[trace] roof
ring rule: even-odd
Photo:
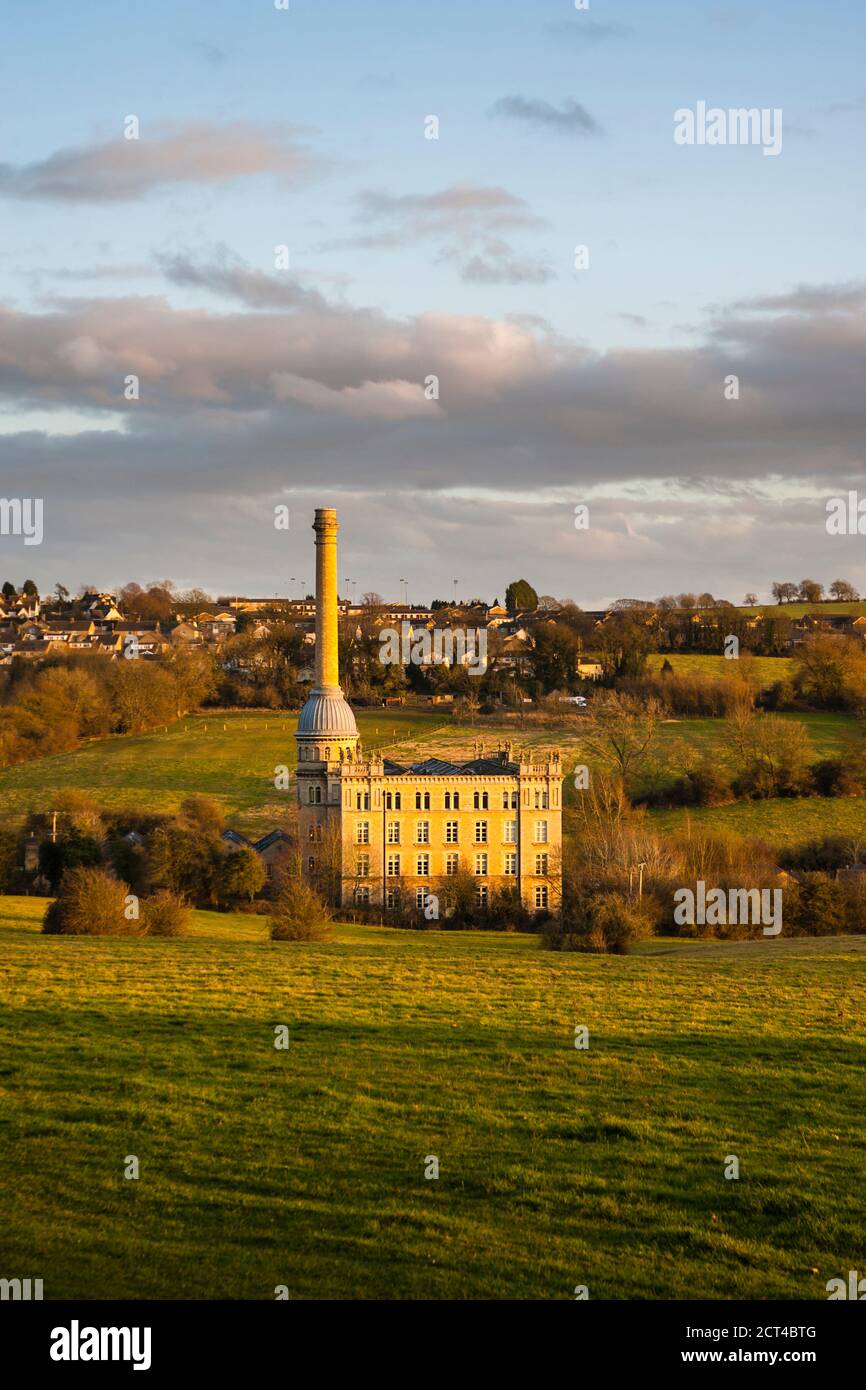
[[[498,759],[488,758],[478,758],[459,764],[435,758],[429,758],[420,762],[404,767],[388,759],[383,760],[383,772],[389,776],[411,775],[428,776],[456,776],[465,775],[506,776],[513,777],[519,774],[519,766],[514,763],[504,763]]]
[[[260,853],[279,841],[289,841],[289,837],[282,829],[275,829],[267,834],[257,841],[253,843],[253,848],[256,852]]]

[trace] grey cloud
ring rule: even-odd
[[[330,306],[320,291],[303,287],[296,278],[286,273],[281,275],[252,271],[242,261],[224,256],[211,263],[197,263],[188,254],[157,256],[157,262],[166,278],[177,286],[197,288],[234,300],[256,310],[304,308],[326,314]]]
[[[504,255],[497,260],[474,255],[464,264],[461,271],[461,279],[466,283],[497,284],[540,284],[556,278],[554,271],[543,264],[517,260]]]
[[[426,314],[404,319],[342,304],[321,305],[302,294],[298,303],[266,313],[176,309],[159,297],[67,301],[40,315],[0,310],[0,399],[23,406],[93,407],[123,413],[127,430],[121,451],[145,439],[164,438],[168,488],[180,462],[194,481],[196,444],[202,448],[208,487],[219,489],[222,451],[232,479],[240,456],[257,477],[267,470],[267,458],[290,460],[296,483],[327,477],[338,488],[362,476],[369,487],[394,485],[437,491],[458,485],[529,493],[541,487],[677,477],[695,487],[772,478],[861,478],[865,417],[866,329],[862,314],[815,311],[727,313],[708,322],[696,347],[593,352],[534,323],[472,315]],[[127,372],[141,376],[141,402],[125,403],[121,386]],[[439,402],[421,401],[421,387],[430,373],[440,378]],[[741,378],[741,400],[724,401],[724,378],[732,372]],[[207,285],[211,270],[187,265],[181,272]]]
[[[593,46],[607,41],[623,39],[631,35],[632,31],[631,27],[614,21],[601,21],[595,20],[585,14],[576,15],[572,21],[555,21],[546,25],[547,31],[560,42],[573,43],[580,46],[587,45]]]
[[[559,109],[546,100],[528,98],[518,95],[509,95],[498,100],[491,109],[490,115],[517,119],[529,124],[555,130],[563,134],[587,136],[601,133],[601,127],[585,107],[572,99],[565,100]]]
[[[556,277],[549,265],[517,253],[501,234],[543,229],[548,224],[534,213],[525,200],[502,187],[458,183],[428,194],[394,195],[382,190],[364,190],[356,196],[357,222],[375,229],[330,245],[349,245],[368,249],[399,248],[424,239],[439,242],[441,260],[456,262],[464,283],[541,283]]]

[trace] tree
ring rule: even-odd
[[[383,606],[383,600],[381,595],[374,591],[367,591],[362,596],[362,602],[365,607],[369,609],[379,608]]]
[[[17,591],[14,585],[8,580],[4,582],[2,589],[2,594],[5,599],[9,600],[17,597]]]
[[[533,633],[533,647],[531,655],[531,664],[534,677],[541,682],[546,692],[562,688],[569,689],[574,682],[579,640],[569,628],[553,622],[546,622],[536,626]]]
[[[779,604],[793,601],[797,598],[798,592],[798,586],[792,582],[787,581],[783,582],[773,582],[771,590],[772,594]]]
[[[708,592],[704,592],[697,597],[696,606],[700,609],[710,609],[717,606],[717,602],[712,594]]]
[[[581,752],[596,758],[624,782],[628,776],[638,771],[644,763],[655,738],[662,711],[660,703],[653,698],[644,701],[615,691],[594,702],[592,716],[581,744]]]
[[[22,587],[22,595],[29,597],[39,597],[39,592],[35,583],[32,579],[26,579]]]
[[[265,869],[258,855],[251,848],[241,847],[226,855],[223,861],[219,881],[219,892],[220,902],[224,905],[244,899],[251,902],[264,886],[267,876]]]
[[[798,589],[798,597],[802,602],[813,603],[818,603],[823,601],[824,597],[824,589],[822,585],[811,579],[805,579],[800,582]]]
[[[739,788],[753,796],[765,798],[786,794],[800,795],[806,788],[812,748],[806,729],[801,722],[755,711],[742,706],[726,720],[727,740],[737,753],[742,774]]]
[[[511,613],[522,611],[534,611],[538,606],[538,595],[532,586],[524,578],[509,584],[506,590],[505,602],[507,610]]]
[[[692,593],[685,592],[679,595],[677,600],[678,605],[681,609],[690,610],[695,609],[697,602],[696,596]]]
[[[829,592],[834,599],[841,602],[851,602],[858,601],[860,596],[858,592],[849,582],[837,579],[830,585]]]
[[[743,600],[744,606],[751,607],[756,606],[758,602],[757,596],[754,592],[750,592],[746,593]]]
[[[69,598],[69,591],[61,582],[54,585],[55,594],[61,603],[65,603]]]
[[[634,678],[642,673],[647,657],[654,644],[652,632],[646,621],[627,611],[610,615],[599,629],[598,638],[599,657],[605,679],[610,682],[622,678]]]

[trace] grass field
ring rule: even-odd
[[[747,614],[773,614],[786,616],[793,619],[799,619],[807,613],[813,613],[819,616],[826,614],[845,614],[855,617],[866,616],[866,601],[860,600],[851,602],[830,600],[825,602],[815,603],[796,602],[780,604],[775,603],[750,607],[740,607],[737,611]]]
[[[261,919],[197,913],[194,937],[173,941],[41,937],[36,900],[0,897],[0,1011],[5,1179],[0,1197],[0,1269],[45,1279],[45,1298],[271,1298],[280,1283],[296,1298],[572,1298],[575,1284],[588,1284],[591,1298],[826,1298],[825,1281],[863,1264],[862,1195],[866,1172],[862,1119],[866,1099],[865,938],[724,943],[648,942],[641,953],[622,958],[549,955],[531,937],[340,928],[329,944],[272,945]],[[278,1023],[291,1029],[288,1052],[272,1045]],[[590,1028],[589,1051],[573,1048],[578,1024]],[[741,1161],[738,1182],[722,1176],[730,1153]],[[122,1177],[128,1155],[140,1159],[140,1180]],[[428,1154],[440,1160],[439,1180],[423,1178]]]
[[[99,805],[111,809],[131,808],[157,812],[175,811],[185,796],[198,791],[219,800],[234,825],[247,833],[263,833],[279,824],[286,811],[286,794],[274,790],[274,776],[277,765],[295,766],[295,715],[249,711],[240,713],[192,715],[159,731],[137,736],[119,736],[90,743],[70,753],[44,758],[0,771],[0,807],[10,821],[23,816],[29,809],[52,810],[52,796],[58,789],[72,787],[87,791]],[[398,759],[403,741],[443,725],[443,714],[397,708],[356,711],[361,738],[366,747],[386,747]]]
[[[654,653],[647,660],[647,671],[659,672],[667,659],[676,674],[724,677],[736,672],[736,663],[720,655],[700,653],[684,653],[674,654]],[[760,687],[770,687],[774,682],[791,678],[797,663],[790,657],[766,657],[749,655],[742,658],[742,668],[751,682]]]
[[[277,764],[294,765],[294,717],[269,714],[194,715],[160,732],[96,741],[74,752],[43,759],[0,771],[0,817],[6,824],[22,818],[29,809],[51,810],[56,791],[70,786],[87,791],[99,806],[172,812],[189,793],[202,792],[222,802],[231,825],[247,834],[263,833],[282,823],[292,793],[275,792],[273,778]],[[398,709],[357,712],[362,740],[367,747],[384,746],[398,761],[409,762],[432,754],[457,760],[471,757],[480,738],[488,749],[507,737],[518,747],[560,747],[566,775],[584,758],[581,752],[582,716],[564,714],[561,727],[499,727],[483,719],[471,727],[444,722],[441,713]],[[741,804],[692,812],[696,820],[761,836],[773,845],[798,843],[829,833],[866,834],[866,799],[806,799]],[[702,718],[669,720],[662,725],[653,758],[668,776],[705,757],[732,770],[732,757],[724,721]],[[853,718],[843,714],[781,715],[804,722],[816,760],[837,753],[856,729]],[[651,820],[662,829],[684,824],[686,812],[652,811]],[[568,774],[564,786],[565,805],[574,804],[577,794]]]

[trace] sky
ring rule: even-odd
[[[217,594],[294,595],[313,586],[312,512],[319,505],[339,510],[341,591],[411,598],[502,597],[509,581],[525,576],[540,592],[596,609],[618,598],[707,591],[739,603],[749,590],[768,600],[773,580],[848,579],[866,593],[866,537],[827,535],[827,499],[862,488],[866,409],[863,135],[866,9],[861,0],[592,0],[580,10],[573,0],[288,0],[154,0],[134,8],[93,0],[60,7],[4,0],[0,79],[0,498],[43,499],[43,542],[0,534],[0,579],[106,588],[167,578]],[[677,143],[675,114],[702,104],[776,112],[782,148],[769,155],[761,143]],[[275,508],[288,506],[289,529],[275,527]],[[587,527],[575,527],[575,506],[587,507]]]

